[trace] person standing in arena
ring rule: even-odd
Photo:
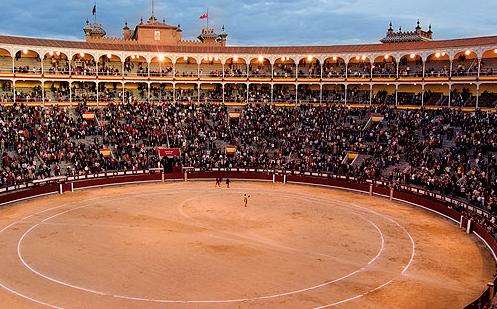
[[[247,207],[248,201],[248,200],[250,197],[250,195],[244,194],[244,207]]]
[[[216,180],[216,187],[221,187],[221,178],[217,177]]]
[[[227,188],[230,188],[230,184],[231,182],[229,178],[226,179],[226,184]]]

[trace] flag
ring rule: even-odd
[[[94,5],[92,11],[92,13],[95,17],[96,13],[96,5]]]
[[[209,17],[209,16],[208,12],[206,12],[199,17],[201,20],[206,19],[210,18]]]

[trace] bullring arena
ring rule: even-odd
[[[351,190],[342,190],[320,186],[272,182],[270,176],[257,176],[261,181],[234,180],[230,188],[215,186],[214,180],[161,182],[159,175],[148,175],[157,180],[105,178],[59,185],[61,189],[70,188],[75,192],[41,197],[9,205],[0,210],[0,257],[3,266],[0,270],[0,302],[4,308],[56,307],[61,308],[258,308],[324,308],[337,306],[343,308],[460,308],[477,298],[496,270],[493,258],[477,236],[469,236],[454,222],[428,210]],[[107,185],[132,180],[146,181],[146,183],[112,186]],[[246,208],[243,203],[243,194],[251,195]]]

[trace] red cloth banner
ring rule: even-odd
[[[181,152],[180,148],[172,148],[158,147],[157,150],[159,157],[179,157],[181,156]]]
[[[202,20],[205,19],[209,18],[209,14],[207,12],[203,14],[198,18]]]

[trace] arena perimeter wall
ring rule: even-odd
[[[480,210],[456,200],[431,193],[421,189],[402,186],[393,190],[383,183],[370,181],[363,181],[348,177],[306,173],[276,173],[272,171],[261,171],[253,169],[234,169],[230,170],[216,169],[209,171],[202,171],[197,168],[184,172],[177,172],[166,174],[156,171],[113,172],[94,175],[89,175],[60,179],[48,180],[4,189],[0,194],[0,206],[18,202],[28,199],[54,194],[60,194],[77,190],[100,187],[137,183],[197,180],[209,180],[221,177],[227,179],[290,183],[318,186],[340,189],[387,198],[419,207],[435,212],[459,224],[465,230],[469,220],[462,215],[461,210],[476,212],[480,215],[488,215]],[[496,260],[497,246],[497,240],[479,223],[472,222],[470,226],[472,232],[478,236],[487,246]],[[480,297],[466,307],[466,309],[482,308],[490,302],[494,295],[493,284],[497,283],[496,278],[484,291]]]

